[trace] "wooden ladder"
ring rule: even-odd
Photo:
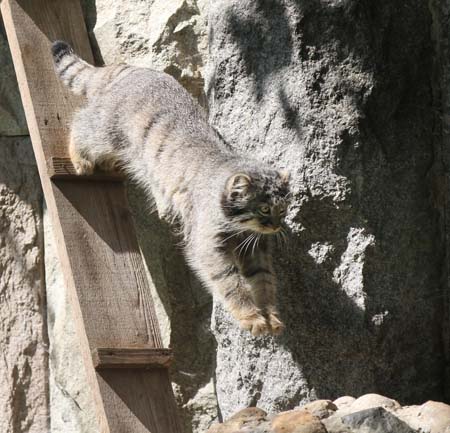
[[[56,77],[50,53],[51,42],[59,39],[69,42],[80,56],[92,64],[93,58],[79,0],[1,0],[1,9],[15,68],[22,100],[47,205],[50,212],[65,282],[74,314],[79,341],[90,390],[94,397],[99,433],[182,433],[167,368],[171,357],[170,351],[163,347],[146,274],[126,196],[125,186],[119,177],[104,175],[95,175],[89,178],[76,178],[67,156],[67,138],[74,109],[84,101],[68,93]]]

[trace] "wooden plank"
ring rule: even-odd
[[[183,432],[177,414],[177,409],[168,375],[168,370],[164,369],[149,370],[135,369],[103,369],[98,371],[98,378],[101,391],[103,395],[109,395],[110,399],[105,408],[108,419],[114,422],[114,431],[121,433],[144,433],[155,432],[160,433]],[[131,407],[133,412],[133,417],[128,416]]]
[[[68,252],[82,310],[91,350],[97,347],[126,347],[133,346],[162,347],[162,342],[150,292],[150,288],[135,232],[131,213],[129,209],[124,185],[119,182],[94,182],[77,180],[75,181],[55,181],[53,191],[59,210],[59,219],[63,232],[63,240]]]
[[[92,356],[94,367],[98,369],[125,368],[168,368],[173,360],[173,354],[170,349],[152,348],[97,348],[92,351]]]
[[[76,180],[86,180],[97,181],[101,180],[114,181],[124,181],[124,176],[118,172],[103,172],[97,169],[94,174],[86,176],[78,176],[70,158],[62,157],[51,157],[49,161],[47,161],[48,171],[49,177],[53,180],[61,179]]]
[[[11,50],[25,112],[47,204],[52,219],[59,256],[80,342],[80,347],[98,420],[98,431],[102,433],[126,433],[130,432],[177,433],[182,431],[176,412],[176,408],[167,369],[143,370],[116,369],[95,371],[90,351],[97,347],[126,347],[161,348],[162,342],[150,293],[150,289],[127,201],[123,182],[67,180],[50,180],[47,163],[52,157],[67,158],[67,138],[73,111],[83,100],[72,96],[63,88],[54,73],[50,53],[51,42],[57,39],[65,40],[72,44],[79,55],[88,61],[93,60],[80,6],[78,0],[2,0],[1,9]]]

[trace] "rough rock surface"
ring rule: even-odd
[[[23,137],[0,137],[0,345],[1,349],[0,366],[0,432],[5,433],[42,433],[48,431],[47,375],[47,350],[45,324],[43,255],[42,242],[42,194],[39,188],[39,180],[29,138]]]
[[[225,419],[238,409],[255,404],[268,411],[287,409],[322,395],[332,399],[345,394],[360,395],[375,389],[404,402],[416,402],[425,398],[444,398],[444,355],[441,324],[444,320],[441,298],[446,295],[441,265],[444,255],[439,219],[443,204],[434,198],[441,185],[437,179],[439,160],[435,158],[442,138],[436,133],[440,102],[430,85],[433,75],[433,18],[428,5],[420,0],[401,3],[385,0],[374,3],[349,0],[309,1],[211,0],[209,10],[210,44],[206,83],[211,119],[232,147],[291,171],[295,196],[288,220],[292,231],[289,243],[275,252],[280,285],[278,300],[287,329],[281,338],[252,338],[239,330],[219,305],[214,308],[213,330],[217,341],[216,387],[220,409]]]
[[[374,407],[343,416],[341,418],[343,425],[349,428],[351,432],[360,433],[416,433],[413,429],[382,407]],[[340,433],[337,431],[335,432],[327,426],[328,433]]]
[[[97,60],[106,64],[123,62],[163,70],[176,78],[196,97],[205,104],[203,72],[204,62],[207,53],[207,29],[206,24],[207,0],[155,0],[143,2],[138,0],[125,1],[103,0],[84,0],[83,4]]]

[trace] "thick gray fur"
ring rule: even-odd
[[[144,187],[152,198],[161,217],[181,223],[185,244],[185,252],[188,262],[208,288],[222,299],[225,305],[242,327],[249,330],[255,335],[281,332],[283,328],[275,304],[276,279],[273,272],[270,248],[271,237],[284,235],[283,218],[287,207],[288,183],[286,175],[235,153],[224,141],[215,129],[208,124],[206,114],[183,87],[167,74],[149,69],[120,65],[97,68],[81,60],[66,43],[58,41],[53,44],[52,50],[57,74],[73,92],[87,96],[87,104],[74,115],[69,146],[72,161],[78,174],[91,174],[95,166],[108,170],[119,166]]]

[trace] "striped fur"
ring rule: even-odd
[[[182,224],[187,261],[207,287],[222,299],[225,305],[241,326],[256,335],[281,332],[283,326],[276,309],[276,278],[273,272],[270,247],[273,238],[284,234],[284,218],[288,201],[288,176],[260,163],[238,155],[227,145],[215,129],[208,124],[205,112],[170,75],[148,69],[121,65],[96,68],[81,60],[65,42],[54,42],[52,50],[56,71],[63,83],[75,93],[87,95],[87,104],[75,114],[72,126],[69,147],[72,160],[78,174],[90,174],[96,166],[107,171],[118,165],[145,188],[154,202],[160,217]]]

